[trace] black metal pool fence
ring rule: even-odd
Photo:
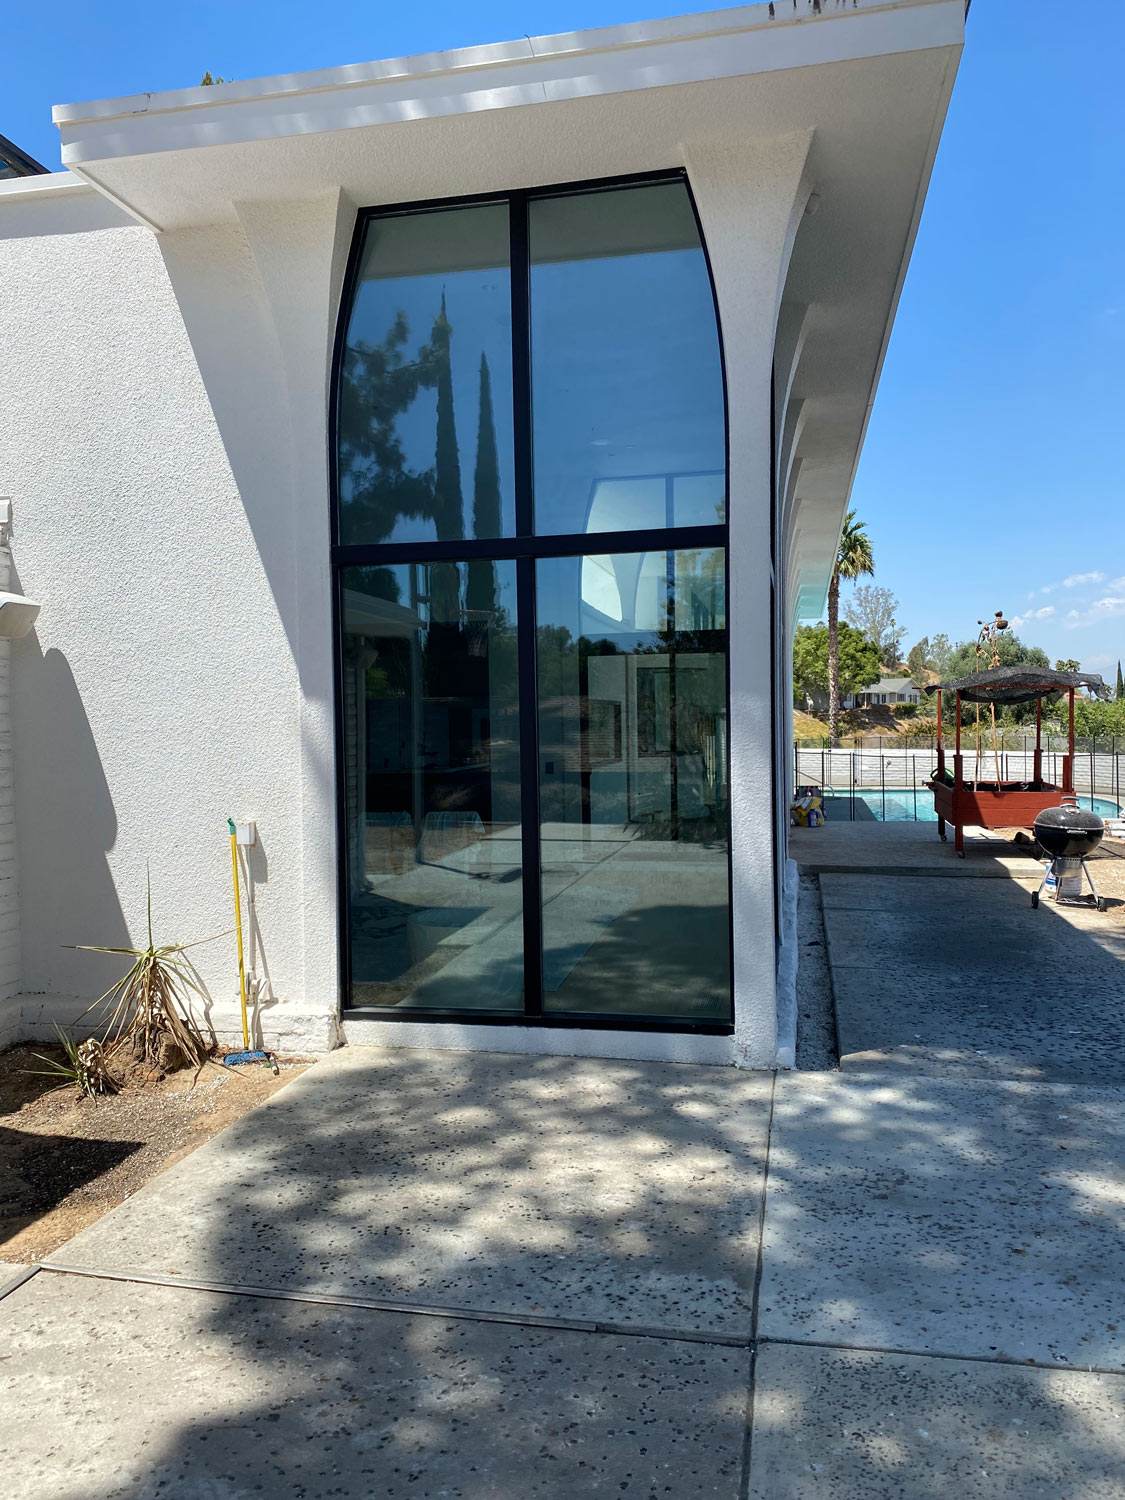
[[[891,736],[868,738],[863,747],[837,748],[798,743],[793,748],[793,786],[818,786],[826,794],[828,819],[862,820],[892,818],[896,821],[930,821],[934,819],[933,797],[927,784],[936,766],[936,742],[896,744]],[[1107,799],[1121,807],[1125,781],[1125,735],[1076,739],[1074,782],[1077,794]],[[1034,736],[1017,745],[1009,735],[999,753],[999,775],[1005,781],[1031,780],[1033,773]],[[974,737],[963,739],[964,779],[993,780],[997,774],[997,753],[983,742],[978,755]],[[1043,772],[1045,779],[1060,785],[1066,740],[1044,737]]]

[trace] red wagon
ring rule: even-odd
[[[937,693],[937,770],[928,784],[933,792],[940,839],[945,840],[947,823],[954,827],[956,853],[964,858],[963,831],[967,825],[989,829],[1033,826],[1036,817],[1043,809],[1059,806],[1064,794],[1073,793],[1075,691],[1083,686],[1098,696],[1109,695],[1101,676],[1022,665],[992,668],[925,689]],[[1036,701],[1036,739],[1031,778],[1022,780],[1002,779],[997,755],[996,776],[990,780],[981,775],[986,756],[978,753],[975,780],[965,781],[962,748],[962,706],[964,702],[995,705]],[[1059,784],[1043,780],[1042,700],[1065,692],[1068,696],[1068,752],[1063,756]],[[955,747],[950,771],[943,738],[942,707],[943,693],[955,693]]]

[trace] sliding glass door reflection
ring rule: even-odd
[[[342,678],[352,1005],[434,1010],[523,1010],[519,746],[515,565],[510,561],[476,561],[347,568],[342,573]]]
[[[726,639],[724,553],[681,550],[541,560],[537,572],[544,1009],[549,1013],[643,1015],[655,1019],[726,1021],[730,1016]]]

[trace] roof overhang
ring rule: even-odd
[[[302,74],[56,107],[66,166],[140,221],[161,232],[235,220],[238,203],[301,199],[340,190],[357,206],[425,200],[682,166],[689,143],[813,132],[810,159],[818,212],[804,220],[795,245],[785,297],[808,308],[807,329],[791,398],[802,401],[795,573],[798,613],[819,613],[963,41],[965,0],[777,0],[731,10]]]

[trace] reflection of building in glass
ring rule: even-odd
[[[351,300],[339,394],[340,535],[354,545],[428,546],[427,556],[343,577],[344,742],[352,1002],[418,1010],[622,1013],[730,1024],[724,418],[714,305],[690,198],[680,178],[603,191],[532,197],[524,207],[496,204],[369,217]],[[491,371],[512,331],[506,304],[512,284],[528,287],[532,377],[494,388]],[[707,938],[687,981],[672,960],[684,925]],[[515,434],[532,428],[535,467],[518,473]],[[508,241],[512,214],[527,215],[530,241]],[[459,418],[476,370],[475,424]],[[589,552],[587,537],[618,537],[612,552]],[[513,528],[521,536],[518,563],[504,557]],[[569,534],[570,546],[543,548],[535,538]],[[458,556],[468,534],[485,546],[469,559]],[[701,529],[705,546],[685,546],[686,528]],[[522,569],[526,617],[516,611]],[[505,512],[505,476],[517,504]]]

